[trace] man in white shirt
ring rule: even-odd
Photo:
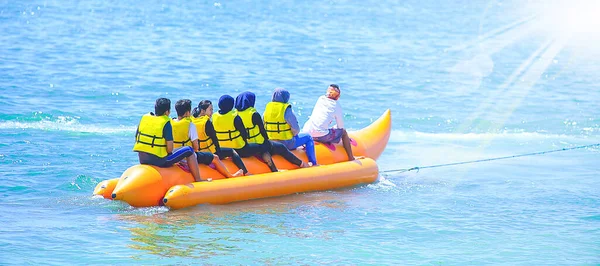
[[[342,108],[338,101],[340,94],[339,86],[335,84],[332,84],[328,87],[326,95],[320,96],[316,103],[312,113],[308,121],[304,125],[302,131],[309,134],[313,137],[314,141],[328,144],[335,143],[339,143],[340,139],[342,140],[344,148],[348,156],[349,162],[355,159],[352,153],[350,139],[344,127]],[[335,119],[336,125],[332,128],[328,127]]]

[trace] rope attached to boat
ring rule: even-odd
[[[498,157],[483,159],[468,161],[450,163],[433,165],[418,167],[418,166],[410,168],[404,169],[396,169],[380,171],[380,173],[398,172],[400,173],[417,170],[417,173],[420,169],[435,168],[442,167],[459,165],[475,163],[492,161],[506,159],[529,156],[565,151],[580,149],[589,148],[593,147],[600,146],[600,142],[596,144],[584,145],[575,147],[558,149],[538,152],[522,154],[508,156]]]

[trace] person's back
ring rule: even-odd
[[[314,141],[329,144],[343,142],[343,146],[347,154],[349,160],[354,160],[355,158],[352,153],[352,149],[349,137],[344,127],[342,108],[338,102],[341,93],[338,85],[332,83],[328,88],[325,96],[320,96],[309,119],[305,124],[302,131],[308,133],[313,137]],[[336,125],[333,129],[328,126],[335,120]]]
[[[178,118],[172,120],[173,138],[174,148],[177,148],[185,146],[192,146],[193,148],[192,142],[198,139],[194,124],[189,116],[183,117],[178,114]]]
[[[256,109],[252,106],[240,111],[238,109],[238,114],[247,130],[248,138],[247,140],[249,143],[263,144],[265,141],[258,123],[255,123],[255,114],[257,113]]]
[[[319,97],[315,105],[311,115],[308,121],[304,125],[302,132],[308,133],[313,137],[320,137],[328,134],[330,126],[334,120],[336,123],[336,128],[344,128],[343,115],[341,106],[338,101],[330,98],[325,95]]]
[[[168,115],[170,114],[170,100],[165,98],[160,98],[156,100],[154,113],[149,113],[142,116],[137,128],[135,138],[136,140],[132,150],[138,153],[139,160],[141,164],[149,164],[158,166],[162,166],[164,162],[162,159],[166,158],[170,152],[167,143],[173,141],[172,128]]]
[[[229,148],[233,148],[240,156],[244,158],[256,155],[260,155],[269,167],[272,172],[278,172],[277,168],[272,160],[270,152],[262,146],[255,143],[248,143],[248,134],[245,126],[242,120],[238,115],[237,111],[234,107],[235,103],[234,99],[228,95],[224,95],[220,97],[218,105],[219,110],[212,115],[212,121],[218,142],[221,147]]]
[[[283,144],[276,142],[272,142],[269,138],[264,126],[264,123],[260,114],[256,110],[254,106],[255,104],[255,94],[249,91],[240,93],[236,98],[235,107],[238,112],[239,117],[241,118],[247,133],[248,137],[247,139],[248,143],[254,143],[260,145],[264,150],[268,150],[272,155],[280,155],[289,162],[300,167],[305,167],[309,166],[286,148]]]
[[[138,153],[139,160],[140,164],[147,164],[162,167],[169,167],[185,159],[189,161],[190,170],[193,176],[196,181],[201,181],[195,154],[192,148],[187,146],[174,149],[174,141],[171,121],[168,117],[170,113],[170,100],[165,98],[158,98],[155,104],[155,114],[151,113],[143,116],[138,126],[136,133],[136,141],[132,150]]]
[[[218,141],[220,146],[227,148],[240,149],[244,148],[247,144],[242,135],[242,131],[235,126],[236,117],[238,117],[237,113],[235,109],[232,109],[225,112],[219,113],[218,112],[213,114],[212,119]]]
[[[176,148],[190,146],[196,153],[196,158],[198,163],[207,165],[211,164],[214,159],[213,153],[208,152],[198,152],[199,148],[198,143],[198,135],[196,127],[192,120],[190,115],[191,111],[191,100],[187,99],[182,99],[176,102],[175,108],[177,112],[177,118],[172,120],[173,136],[174,147]]]
[[[269,139],[280,143],[290,150],[293,150],[304,145],[306,148],[306,153],[310,163],[313,165],[317,165],[316,157],[313,138],[308,133],[300,133],[299,124],[290,104],[289,103],[290,93],[286,90],[282,88],[276,88],[273,93],[272,100],[266,106],[264,114],[264,124]]]
[[[240,157],[233,149],[220,147],[213,124],[210,119],[213,114],[212,102],[208,100],[202,100],[194,110],[194,114],[191,119],[196,128],[197,134],[198,135],[197,146],[200,153],[207,153],[214,154],[213,164],[217,167],[217,171],[221,166],[224,170],[218,170],[228,177],[229,173],[222,163],[220,159],[231,158],[236,166],[241,170],[231,175],[231,177],[248,174],[248,171]]]
[[[210,116],[206,115],[201,115],[203,116],[193,117],[191,121],[195,124],[197,131],[198,137],[199,151],[206,152],[210,152],[214,154],[217,154],[216,145],[217,143],[213,142],[213,140],[206,131],[206,127],[209,122],[211,125],[210,120]]]
[[[288,103],[290,96],[289,92],[287,90],[280,88],[275,88],[271,102],[267,103],[263,115],[265,128],[269,139],[279,141],[283,143],[288,143],[293,140],[293,137],[299,133],[299,128],[297,120],[292,110],[292,106]]]
[[[192,122],[191,113],[191,100],[187,99],[182,99],[177,102],[175,108],[176,108],[178,117],[173,120],[173,127],[174,143],[177,145],[188,146],[192,147],[196,155],[197,163],[207,165],[214,164],[216,170],[226,177],[235,177],[242,174],[242,170],[240,170],[234,174],[231,174],[216,155],[211,152],[198,151],[200,150],[198,142],[198,131],[195,124]]]
[[[167,141],[172,139],[172,132],[170,135],[171,126],[169,117],[165,115],[155,115],[153,112],[143,115],[140,121],[136,133],[136,141],[133,148],[133,151],[138,152],[140,163],[145,163],[146,161],[150,161],[154,158],[163,158],[168,155],[167,148]]]

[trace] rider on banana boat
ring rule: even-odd
[[[199,151],[207,151],[217,155],[220,158],[231,158],[233,162],[238,168],[242,170],[244,175],[249,175],[249,173],[241,158],[234,149],[230,148],[220,147],[211,118],[213,114],[213,106],[211,100],[203,100],[199,102],[198,106],[194,108],[192,121],[196,126],[199,138],[198,139]]]
[[[191,109],[191,100],[187,99],[182,99],[176,102],[175,107],[177,114],[177,118],[172,120],[172,124],[174,143],[175,148],[187,146],[191,146],[196,152],[197,163],[208,165],[213,164],[216,170],[220,172],[220,173],[227,178],[241,176],[244,171],[240,170],[232,175],[221,161],[218,156],[210,152],[199,151],[198,136],[196,125],[192,122],[192,118],[190,117]]]
[[[195,181],[201,181],[201,179],[195,153],[192,147],[187,146],[174,149],[173,134],[170,116],[171,102],[168,98],[158,98],[155,103],[155,112],[146,114],[140,120],[135,136],[135,143],[133,149],[138,155],[140,164],[144,164],[153,165],[159,167],[169,167],[187,158],[190,171]]]
[[[311,115],[308,121],[304,125],[302,131],[310,134],[315,141],[328,144],[339,143],[340,139],[342,140],[343,146],[350,161],[354,160],[350,139],[347,132],[344,127],[342,108],[338,101],[341,93],[339,86],[335,84],[331,84],[328,88],[325,95],[319,97],[314,107]],[[332,128],[329,128],[330,124],[335,120],[336,126]]]
[[[286,146],[290,151],[304,145],[309,162],[313,165],[317,165],[314,143],[312,136],[306,133],[300,133],[300,129],[297,118],[293,112],[291,104],[289,104],[290,92],[282,88],[276,88],[273,93],[272,101],[267,104],[265,110],[263,117],[266,130],[269,140],[281,143]]]
[[[289,162],[302,168],[310,166],[305,162],[304,162],[295,155],[283,144],[278,142],[274,142],[270,140],[266,130],[265,130],[263,121],[261,115],[255,110],[255,94],[248,91],[240,94],[236,97],[235,107],[237,110],[239,116],[242,120],[248,134],[248,143],[255,143],[260,145],[269,150],[272,155],[280,155]]]
[[[218,105],[219,111],[212,115],[212,120],[218,141],[221,147],[232,148],[243,158],[259,155],[269,167],[272,172],[278,172],[278,170],[272,159],[271,155],[268,150],[262,146],[255,143],[247,143],[248,135],[244,124],[234,108],[234,99],[229,95],[224,95],[220,97]]]

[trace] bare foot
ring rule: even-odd
[[[254,175],[249,172],[248,172],[243,175],[245,176],[249,176]]]
[[[236,177],[243,176],[244,174],[242,169],[239,169],[238,171],[233,174],[232,173],[232,177]]]
[[[306,162],[302,162],[302,165],[301,163],[300,168],[306,168],[312,166],[310,164]]]
[[[289,170],[286,169],[278,169],[278,172],[285,172]]]

